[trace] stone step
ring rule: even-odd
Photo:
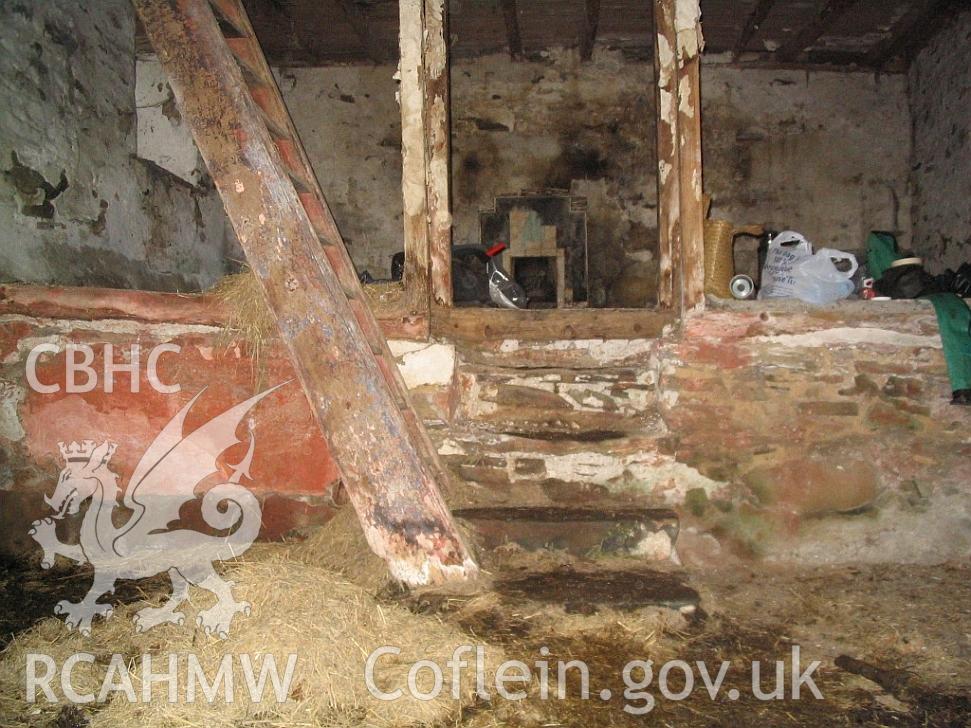
[[[540,437],[524,437],[471,429],[431,432],[442,459],[460,484],[456,490],[462,495],[461,506],[538,505],[558,505],[612,507],[665,507],[682,501],[684,488],[697,487],[698,474],[675,461],[673,454],[674,442],[661,426],[652,431],[633,435],[618,433],[598,433],[599,439],[572,440]]]
[[[605,431],[636,432],[659,413],[656,395],[656,374],[652,369],[623,368],[585,370],[541,368],[535,369],[512,369],[463,363],[458,369],[457,378],[459,398],[455,419],[479,424],[494,431],[520,434],[547,433],[551,436],[575,437],[589,431]]]
[[[674,558],[679,528],[679,515],[669,509],[633,508],[595,508],[529,507],[518,506],[499,508],[467,508],[454,510],[453,515],[469,524],[483,548],[490,550],[512,543],[529,552],[546,550],[559,551],[578,556],[634,556],[653,561],[665,561]]]
[[[568,614],[595,614],[600,610],[633,611],[649,607],[660,607],[679,611],[686,616],[698,614],[701,600],[698,592],[687,583],[687,574],[671,571],[655,570],[638,566],[627,569],[610,569],[568,568],[509,576],[500,576],[493,586],[501,601],[516,605],[519,610],[525,602],[540,605],[559,605]]]

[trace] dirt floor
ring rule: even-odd
[[[456,724],[476,728],[492,726],[810,726],[971,726],[971,569],[968,565],[847,567],[818,569],[742,569],[703,573],[658,573],[628,562],[566,562],[542,564],[513,558],[492,565],[493,586],[488,593],[471,596],[416,595],[385,588],[379,599],[406,604],[411,610],[460,625],[472,639],[498,646],[532,668],[539,659],[548,662],[555,677],[557,660],[582,659],[590,668],[590,699],[581,699],[579,672],[567,671],[565,699],[556,699],[553,681],[550,698],[543,701],[534,686],[526,700],[480,702],[465,710]],[[10,636],[49,615],[56,600],[82,593],[90,577],[72,572],[38,572],[9,562],[0,564],[0,638],[5,644]],[[649,715],[632,715],[624,707],[643,708],[644,696],[625,695],[624,666],[634,660],[652,660],[654,675],[647,689],[655,703]],[[670,660],[683,660],[692,673],[696,688],[684,700],[666,698],[659,688],[659,667]],[[799,645],[802,670],[815,660],[822,662],[812,676],[824,699],[816,700],[805,684],[799,701],[791,699],[793,645]],[[753,696],[751,663],[760,660],[762,689],[770,692],[775,683],[775,661],[785,661],[785,699],[763,701]],[[715,699],[710,698],[697,663],[703,662],[713,682],[724,660],[730,664]],[[676,695],[685,684],[680,666],[669,673],[666,691]],[[136,599],[154,584],[124,586],[117,596],[124,601]],[[59,725],[84,725],[83,715],[63,713]]]
[[[538,578],[516,574],[514,564],[504,564],[495,584],[496,598],[483,609],[459,599],[437,604],[421,603],[485,640],[502,646],[510,657],[532,665],[538,661],[583,659],[590,667],[590,698],[581,700],[578,674],[568,673],[567,700],[542,700],[535,694],[516,704],[482,705],[468,715],[463,725],[476,726],[763,726],[971,726],[971,568],[966,565],[848,567],[816,569],[755,569],[673,575],[636,569],[617,572],[613,581],[593,564],[564,565]],[[655,701],[649,716],[625,713],[624,706],[643,707],[645,701],[624,698],[623,667],[632,660],[653,660],[654,675],[648,689]],[[687,662],[696,687],[685,699],[666,699],[658,687],[658,669],[672,659]],[[799,645],[802,673],[817,659],[822,664],[811,674],[823,698],[816,700],[804,683],[799,701],[791,698],[793,645]],[[775,685],[776,660],[785,662],[783,700],[761,700],[753,695],[751,664],[760,660],[761,688],[770,693]],[[731,664],[714,700],[705,688],[698,663],[703,661],[713,683],[723,660]],[[680,667],[671,669],[666,692],[676,697],[686,684]],[[691,587],[697,590],[698,607],[691,612]],[[668,609],[637,607],[645,603],[668,605]]]

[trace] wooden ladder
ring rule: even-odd
[[[438,488],[448,477],[412,404],[382,332],[366,300],[353,265],[245,11],[238,0],[132,0],[171,84],[181,115],[190,128],[253,271],[261,283],[306,394],[331,449],[371,547],[387,561],[394,577],[414,585],[475,577],[478,569],[459,535]]]

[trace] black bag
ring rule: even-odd
[[[874,285],[876,292],[880,295],[896,299],[914,299],[926,295],[942,292],[937,280],[923,269],[921,265],[912,264],[888,268],[884,274]]]

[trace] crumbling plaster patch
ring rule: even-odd
[[[447,386],[451,384],[455,368],[455,347],[447,344],[425,344],[407,341],[389,340],[389,347],[398,364],[398,368],[406,385],[410,389],[428,385]]]

